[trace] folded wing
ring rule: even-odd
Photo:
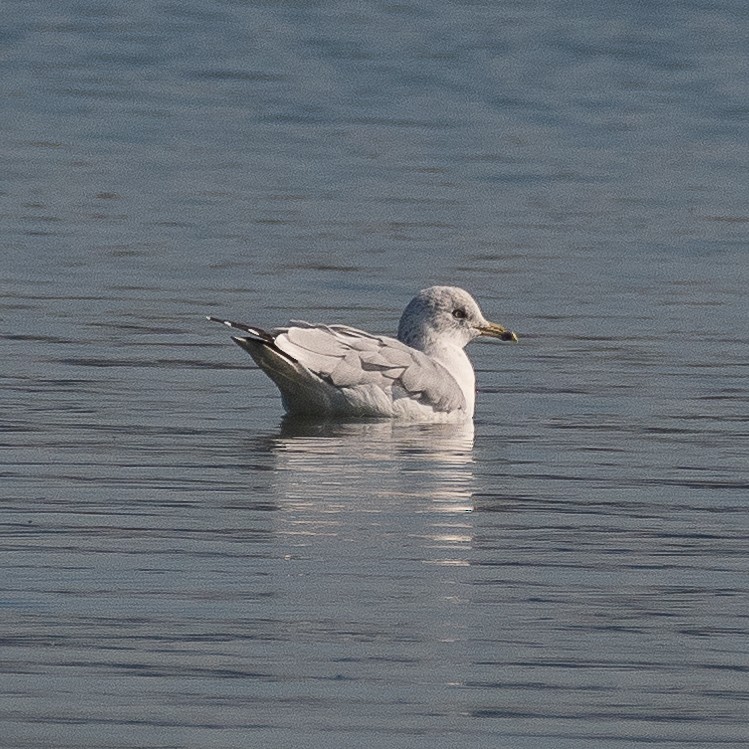
[[[343,391],[370,387],[385,391],[393,399],[410,398],[441,412],[451,412],[466,408],[465,398],[456,381],[443,367],[421,352],[407,346],[396,339],[372,335],[357,329],[339,325],[329,326],[312,325],[300,322],[289,328],[273,330],[273,345],[298,362],[317,377]]]

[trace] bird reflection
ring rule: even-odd
[[[422,548],[443,549],[470,545],[471,535],[465,514],[472,510],[473,476],[473,424],[400,424],[389,421],[302,421],[286,418],[277,435],[266,436],[262,446],[272,455],[274,467],[266,475],[274,501],[283,511],[276,519],[280,526],[276,531],[294,536],[297,544],[313,543],[313,537],[377,538],[379,543],[401,544],[405,533]],[[424,561],[447,564],[460,564],[465,558],[431,551]],[[378,532],[373,536],[365,530],[374,528]]]
[[[305,485],[305,495],[309,496],[311,487],[305,483],[314,475],[323,480],[329,496],[337,493],[336,488],[344,495],[351,491],[353,478],[360,482],[370,480],[370,485],[359,485],[359,490],[368,494],[428,497],[432,500],[460,504],[462,510],[470,509],[473,454],[473,424],[417,424],[406,426],[388,421],[342,421],[315,422],[285,419],[274,449],[279,470],[295,472]]]

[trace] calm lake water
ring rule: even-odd
[[[746,747],[749,734],[749,424],[747,307],[749,227],[749,14],[745,0],[599,3],[455,2],[130,2],[6,0],[0,37],[1,257],[0,563],[0,746],[4,749],[344,748],[389,749],[652,749]],[[460,284],[476,294],[487,316],[519,331],[520,345],[474,344],[479,390],[474,428],[355,423],[286,424],[275,388],[206,313],[271,326],[298,317],[391,333],[412,293],[432,283]]]

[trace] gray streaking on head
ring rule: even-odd
[[[475,398],[475,374],[463,347],[472,340],[481,335],[517,342],[516,334],[485,319],[478,305],[468,292],[456,287],[434,286],[419,292],[407,306],[400,320],[397,339],[375,335],[343,325],[317,325],[299,321],[270,331],[213,317],[207,319],[241,331],[246,335],[233,337],[234,341],[247,352],[279,388],[285,409],[290,415],[379,417],[424,421],[462,421],[473,417]]]

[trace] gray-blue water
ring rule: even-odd
[[[749,285],[749,12],[744,0],[621,2],[153,2],[5,0],[0,35],[0,259],[0,394],[0,746],[4,749],[344,748],[389,749],[652,749],[745,747],[749,738],[749,428],[747,296]],[[473,345],[479,388],[474,430],[382,424],[285,425],[275,388],[206,313],[269,326],[297,317],[391,333],[413,292],[432,283],[460,284],[475,293],[488,317],[519,331],[519,345]]]

